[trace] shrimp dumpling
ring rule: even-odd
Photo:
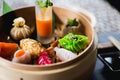
[[[54,50],[56,52],[56,56],[58,56],[59,57],[61,61],[66,61],[74,58],[77,57],[77,54],[74,53],[70,51],[63,48],[61,48],[55,47]]]

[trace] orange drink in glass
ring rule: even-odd
[[[38,35],[40,35],[42,37],[47,37],[51,35],[52,33],[52,19],[41,19],[37,18],[36,20],[37,30]]]
[[[36,25],[37,35],[37,39],[43,44],[47,44],[51,42],[51,40],[53,33],[52,20],[52,6],[45,7],[41,7],[36,5]]]

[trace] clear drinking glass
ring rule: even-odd
[[[53,34],[52,19],[52,6],[45,7],[41,7],[37,5],[35,6],[36,14],[36,23],[37,37],[38,41],[39,41],[43,44],[49,44],[52,40]]]

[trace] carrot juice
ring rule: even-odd
[[[36,24],[37,30],[37,34],[42,37],[49,37],[52,33],[52,19],[40,19],[36,18]]]
[[[53,30],[52,25],[52,7],[51,6],[45,7],[36,6],[36,23],[37,37],[38,41],[39,41],[43,44],[47,44],[51,42],[52,40],[53,35],[53,31],[51,30]]]

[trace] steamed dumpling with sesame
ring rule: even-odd
[[[28,50],[30,52],[31,56],[39,56],[40,54],[44,49],[45,48],[41,45],[42,44],[33,39],[27,38],[25,39],[20,40],[20,45],[21,49],[26,50]]]

